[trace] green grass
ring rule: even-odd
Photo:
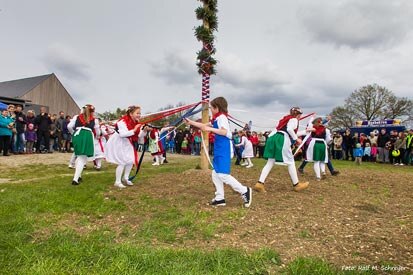
[[[112,188],[114,173],[113,166],[106,167],[99,173],[86,169],[83,176],[85,183],[75,187],[70,184],[73,171],[67,169],[66,165],[32,165],[13,170],[0,167],[2,178],[10,179],[10,183],[0,184],[0,274],[193,274],[336,274],[342,271],[320,259],[306,258],[298,258],[282,267],[280,258],[277,252],[264,247],[254,251],[231,248],[226,249],[174,248],[174,244],[179,244],[185,241],[212,240],[216,234],[232,232],[237,229],[219,220],[211,221],[213,214],[207,211],[201,211],[195,206],[185,209],[172,206],[170,200],[157,198],[144,193],[139,193],[132,195],[117,196],[117,192],[123,192]],[[145,173],[139,174],[139,182],[143,183],[148,179],[160,173],[181,173],[196,166],[193,162],[186,160],[177,165],[165,166],[153,170],[149,163],[144,165]],[[224,218],[229,221],[242,219],[246,214],[243,208],[224,212]],[[116,220],[111,224],[106,224],[108,215],[115,218],[136,219],[137,227],[132,223],[123,224]],[[353,166],[352,162],[339,162],[335,165],[338,169]],[[304,230],[298,233],[298,238],[311,238],[310,231]],[[259,167],[265,164],[264,160],[254,161]],[[182,197],[177,199],[191,202],[191,198]],[[374,164],[367,164],[362,167],[368,169]],[[162,243],[156,247],[154,243]],[[385,166],[379,169],[389,169]]]

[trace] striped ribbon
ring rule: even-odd
[[[202,76],[202,101],[205,102],[209,102],[210,96],[210,75],[206,73],[203,73]]]

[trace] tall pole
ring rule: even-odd
[[[195,35],[198,40],[202,42],[202,48],[198,53],[197,61],[198,71],[202,77],[202,97],[201,95],[202,103],[202,123],[209,123],[209,113],[210,85],[210,76],[215,73],[214,67],[216,64],[216,60],[211,56],[216,52],[213,44],[214,40],[213,31],[217,31],[217,0],[200,0],[204,4],[195,10],[197,19],[204,21],[202,25],[195,28]],[[201,150],[200,166],[202,170],[207,170],[209,166],[208,158],[207,154],[209,153],[209,133],[203,130],[202,135],[203,141],[205,144],[204,150]]]

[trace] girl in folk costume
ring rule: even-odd
[[[294,158],[291,147],[294,144],[299,144],[303,141],[297,137],[306,134],[304,133],[297,133],[299,124],[299,119],[302,113],[301,109],[297,107],[290,108],[290,114],[284,117],[280,120],[278,125],[273,133],[269,135],[268,140],[267,138],[264,154],[264,158],[268,158],[267,162],[262,171],[258,182],[255,184],[254,189],[259,192],[265,192],[264,183],[274,164],[280,164],[287,165],[289,174],[295,191],[299,191],[308,187],[309,183],[307,182],[299,182],[295,165]]]
[[[141,116],[141,110],[139,106],[129,106],[126,114],[118,120],[115,126],[116,131],[109,139],[106,145],[105,156],[107,161],[118,165],[116,169],[116,178],[114,186],[121,188],[125,188],[126,186],[122,184],[122,173],[123,175],[124,183],[130,187],[134,184],[128,179],[134,163],[138,167],[138,158],[137,151],[134,144],[137,143],[139,136],[144,136],[146,133],[147,127],[138,123]]]
[[[152,165],[158,166],[163,163],[165,159],[163,156],[164,150],[162,142],[160,139],[160,134],[158,129],[154,127],[150,132],[149,135],[149,152],[150,150],[152,156],[154,157],[155,161]]]
[[[74,132],[72,140],[74,148],[74,154],[76,155],[75,172],[72,182],[73,185],[79,185],[81,178],[81,174],[87,162],[88,157],[94,157],[94,136],[100,135],[100,131],[99,124],[98,120],[94,116],[95,108],[90,104],[88,104],[83,107],[82,113],[80,115],[76,115],[70,122],[67,129],[72,129]]]
[[[247,137],[246,131],[242,131],[239,131],[239,135],[241,138],[241,139],[240,143],[236,144],[237,147],[243,146],[244,150],[242,152],[242,158],[245,159],[245,162],[240,165],[242,166],[246,166],[246,168],[250,168],[254,166],[251,160],[254,156],[252,143]]]
[[[97,171],[101,169],[102,161],[105,158],[104,149],[106,145],[106,141],[108,137],[108,134],[106,130],[107,127],[101,121],[101,119],[99,119],[99,123],[100,133],[99,135],[95,136],[94,142],[95,150],[94,163],[94,167]]]
[[[330,139],[331,141],[330,135],[327,131],[326,127],[322,124],[322,117],[314,119],[312,127],[309,127],[307,130],[311,131],[311,140],[307,149],[306,153],[306,157],[308,162],[314,162],[314,169],[317,181],[321,180],[321,174],[325,177],[325,165],[328,161],[328,149],[326,140]],[[320,170],[322,171],[320,175]]]
[[[249,207],[252,201],[252,189],[243,185],[230,175],[231,159],[233,153],[232,149],[233,147],[231,142],[232,134],[229,127],[229,122],[227,117],[228,113],[227,108],[228,105],[226,99],[222,97],[217,97],[210,102],[212,115],[212,128],[210,124],[204,124],[190,120],[185,118],[186,123],[193,126],[202,129],[200,130],[211,132],[215,134],[213,167],[212,176],[212,180],[216,189],[215,198],[209,203],[214,206],[225,206],[224,183],[230,185],[234,191],[240,193],[244,203],[244,207]]]

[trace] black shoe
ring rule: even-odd
[[[331,172],[331,175],[335,176],[339,174],[340,174],[340,172],[336,170],[335,170]]]
[[[78,182],[74,180],[72,180],[72,185],[79,185],[80,183],[80,181]]]
[[[248,187],[247,192],[243,194],[242,193],[242,197],[244,201],[244,207],[248,208],[251,204],[252,200],[252,191],[250,187]]]
[[[304,170],[301,168],[299,168],[297,169],[300,174],[303,175],[304,175]]]
[[[169,162],[165,159],[163,163],[165,163],[163,164],[167,163]]]
[[[80,176],[78,179],[79,184],[81,181],[82,183],[82,178]]]
[[[210,202],[210,205],[215,206],[225,206],[226,204],[225,199],[221,200],[218,200],[218,201],[214,199]]]

